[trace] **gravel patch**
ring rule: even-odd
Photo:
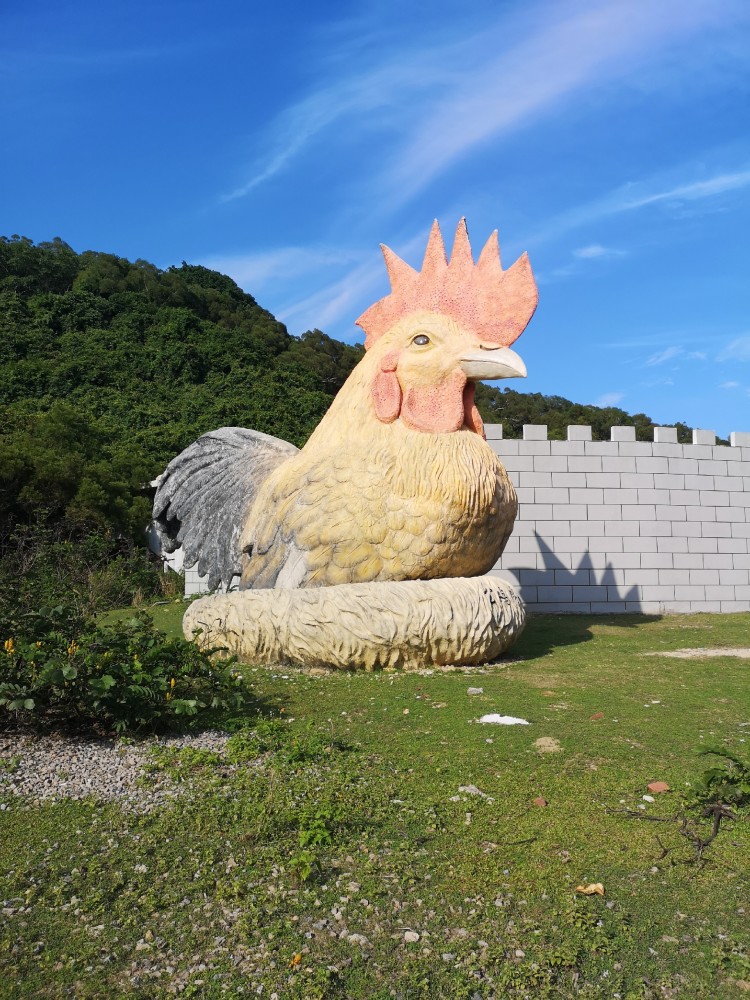
[[[217,731],[207,731],[198,734],[161,737],[132,743],[114,738],[95,738],[61,735],[0,734],[0,795],[20,796],[35,804],[67,798],[78,800],[90,798],[105,802],[117,801],[132,811],[143,813],[148,812],[185,792],[185,783],[175,784],[167,773],[149,772],[148,783],[141,782],[150,761],[150,749],[155,746],[178,748],[189,747],[223,753],[229,734]],[[7,809],[7,803],[0,803],[0,809]]]
[[[750,648],[684,648],[682,649],[667,651],[652,651],[641,654],[647,656],[661,656],[682,659],[696,659],[716,657],[733,657],[743,659],[750,659]]]

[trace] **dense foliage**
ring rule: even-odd
[[[246,699],[246,690],[233,669],[233,661],[215,661],[193,643],[180,639],[170,639],[154,628],[153,621],[144,613],[128,621],[100,624],[80,618],[70,606],[19,611],[6,617],[5,626],[10,632],[0,650],[0,716],[37,724],[58,723],[97,726],[118,731],[152,731],[170,726],[179,716],[193,716],[208,709],[239,709]]]
[[[162,270],[141,259],[133,263],[113,255],[89,251],[78,254],[60,239],[38,244],[17,236],[0,239],[0,584],[45,590],[48,600],[90,593],[90,610],[110,606],[136,594],[158,593],[160,581],[142,551],[150,510],[148,484],[174,455],[204,432],[229,424],[255,428],[301,445],[322,417],[332,399],[362,355],[363,348],[340,343],[316,329],[297,338],[229,278],[206,268],[187,264]],[[608,437],[611,424],[635,424],[639,438],[649,437],[652,423],[646,415],[574,404],[565,399],[478,385],[477,404],[486,421],[503,423],[505,436],[520,437],[523,423],[546,423],[552,438],[562,438],[569,423],[591,423],[595,440]],[[127,582],[126,595],[114,585],[115,576]],[[681,441],[689,430],[678,424]]]

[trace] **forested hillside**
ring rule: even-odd
[[[362,355],[362,348],[339,343],[316,329],[297,338],[228,277],[200,266],[185,265],[162,270],[141,259],[133,263],[105,252],[75,252],[60,239],[38,245],[17,236],[0,239],[0,546],[7,553],[8,539],[21,529],[44,527],[55,540],[96,536],[141,542],[149,516],[149,500],[143,488],[177,452],[204,432],[227,424],[255,428],[301,445],[325,412],[335,394]],[[523,423],[547,423],[551,437],[563,437],[568,423],[590,423],[596,438],[607,437],[612,423],[634,423],[640,436],[647,436],[652,422],[644,415],[630,416],[622,410],[576,405],[565,399],[479,385],[476,399],[484,420],[503,423],[506,436],[519,436]]]

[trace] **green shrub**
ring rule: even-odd
[[[154,628],[153,622],[144,612],[125,622],[103,625],[86,621],[62,606],[18,614],[14,621],[6,622],[6,635],[0,654],[0,714],[10,714],[25,723],[73,723],[83,726],[97,725],[118,731],[153,731],[175,725],[182,719],[210,709],[238,710],[245,703],[246,693],[234,659],[215,661],[209,653],[182,639],[170,639]]]

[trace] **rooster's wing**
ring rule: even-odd
[[[164,551],[173,552],[181,546],[184,552],[184,565],[188,568],[197,562],[199,573],[208,576],[209,589],[214,589],[220,582],[227,588],[233,577],[241,573],[239,537],[248,512],[262,484],[271,471],[297,453],[298,449],[290,443],[263,433],[236,427],[227,427],[205,434],[174,458],[155,482],[156,490],[153,508],[153,523]]]

